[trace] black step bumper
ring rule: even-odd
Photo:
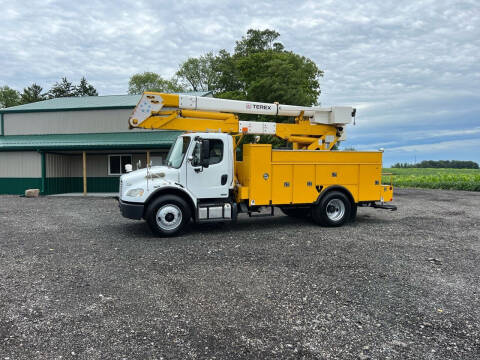
[[[119,200],[119,206],[121,214],[126,218],[132,219],[139,220],[143,218],[144,209],[144,205],[136,203],[124,202],[121,200]]]

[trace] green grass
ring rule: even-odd
[[[396,174],[393,178],[393,185],[399,187],[421,188],[440,189],[469,190],[467,191],[480,191],[480,169],[448,169],[426,168],[385,168],[382,172]],[[390,176],[383,176],[382,181],[385,184],[390,184]]]

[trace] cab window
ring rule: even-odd
[[[213,165],[221,162],[223,158],[224,149],[223,148],[223,141],[216,139],[209,139],[209,165]],[[193,151],[192,156],[193,158],[192,162],[192,166],[200,166],[200,159],[201,143],[197,143]]]
[[[212,165],[216,164],[221,162],[223,158],[223,141],[215,139],[210,139],[209,146],[209,164]]]

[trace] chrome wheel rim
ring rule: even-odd
[[[156,214],[156,221],[158,226],[163,230],[167,231],[176,229],[180,225],[182,221],[182,213],[180,209],[177,205],[171,204],[166,204],[159,208]]]
[[[339,199],[331,199],[327,204],[326,209],[326,213],[328,218],[332,221],[338,221],[342,219],[345,213],[345,204]]]

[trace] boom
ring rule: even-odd
[[[238,134],[265,134],[274,135],[293,143],[294,149],[329,150],[340,140],[344,140],[344,126],[350,122],[356,111],[350,107],[333,107],[329,108],[297,106],[232,100],[152,92],[145,92],[128,120],[130,128],[194,131],[202,132],[209,131],[228,133],[233,135]],[[274,116],[295,116],[295,123],[258,122],[254,121],[240,121],[237,115],[238,113]]]

